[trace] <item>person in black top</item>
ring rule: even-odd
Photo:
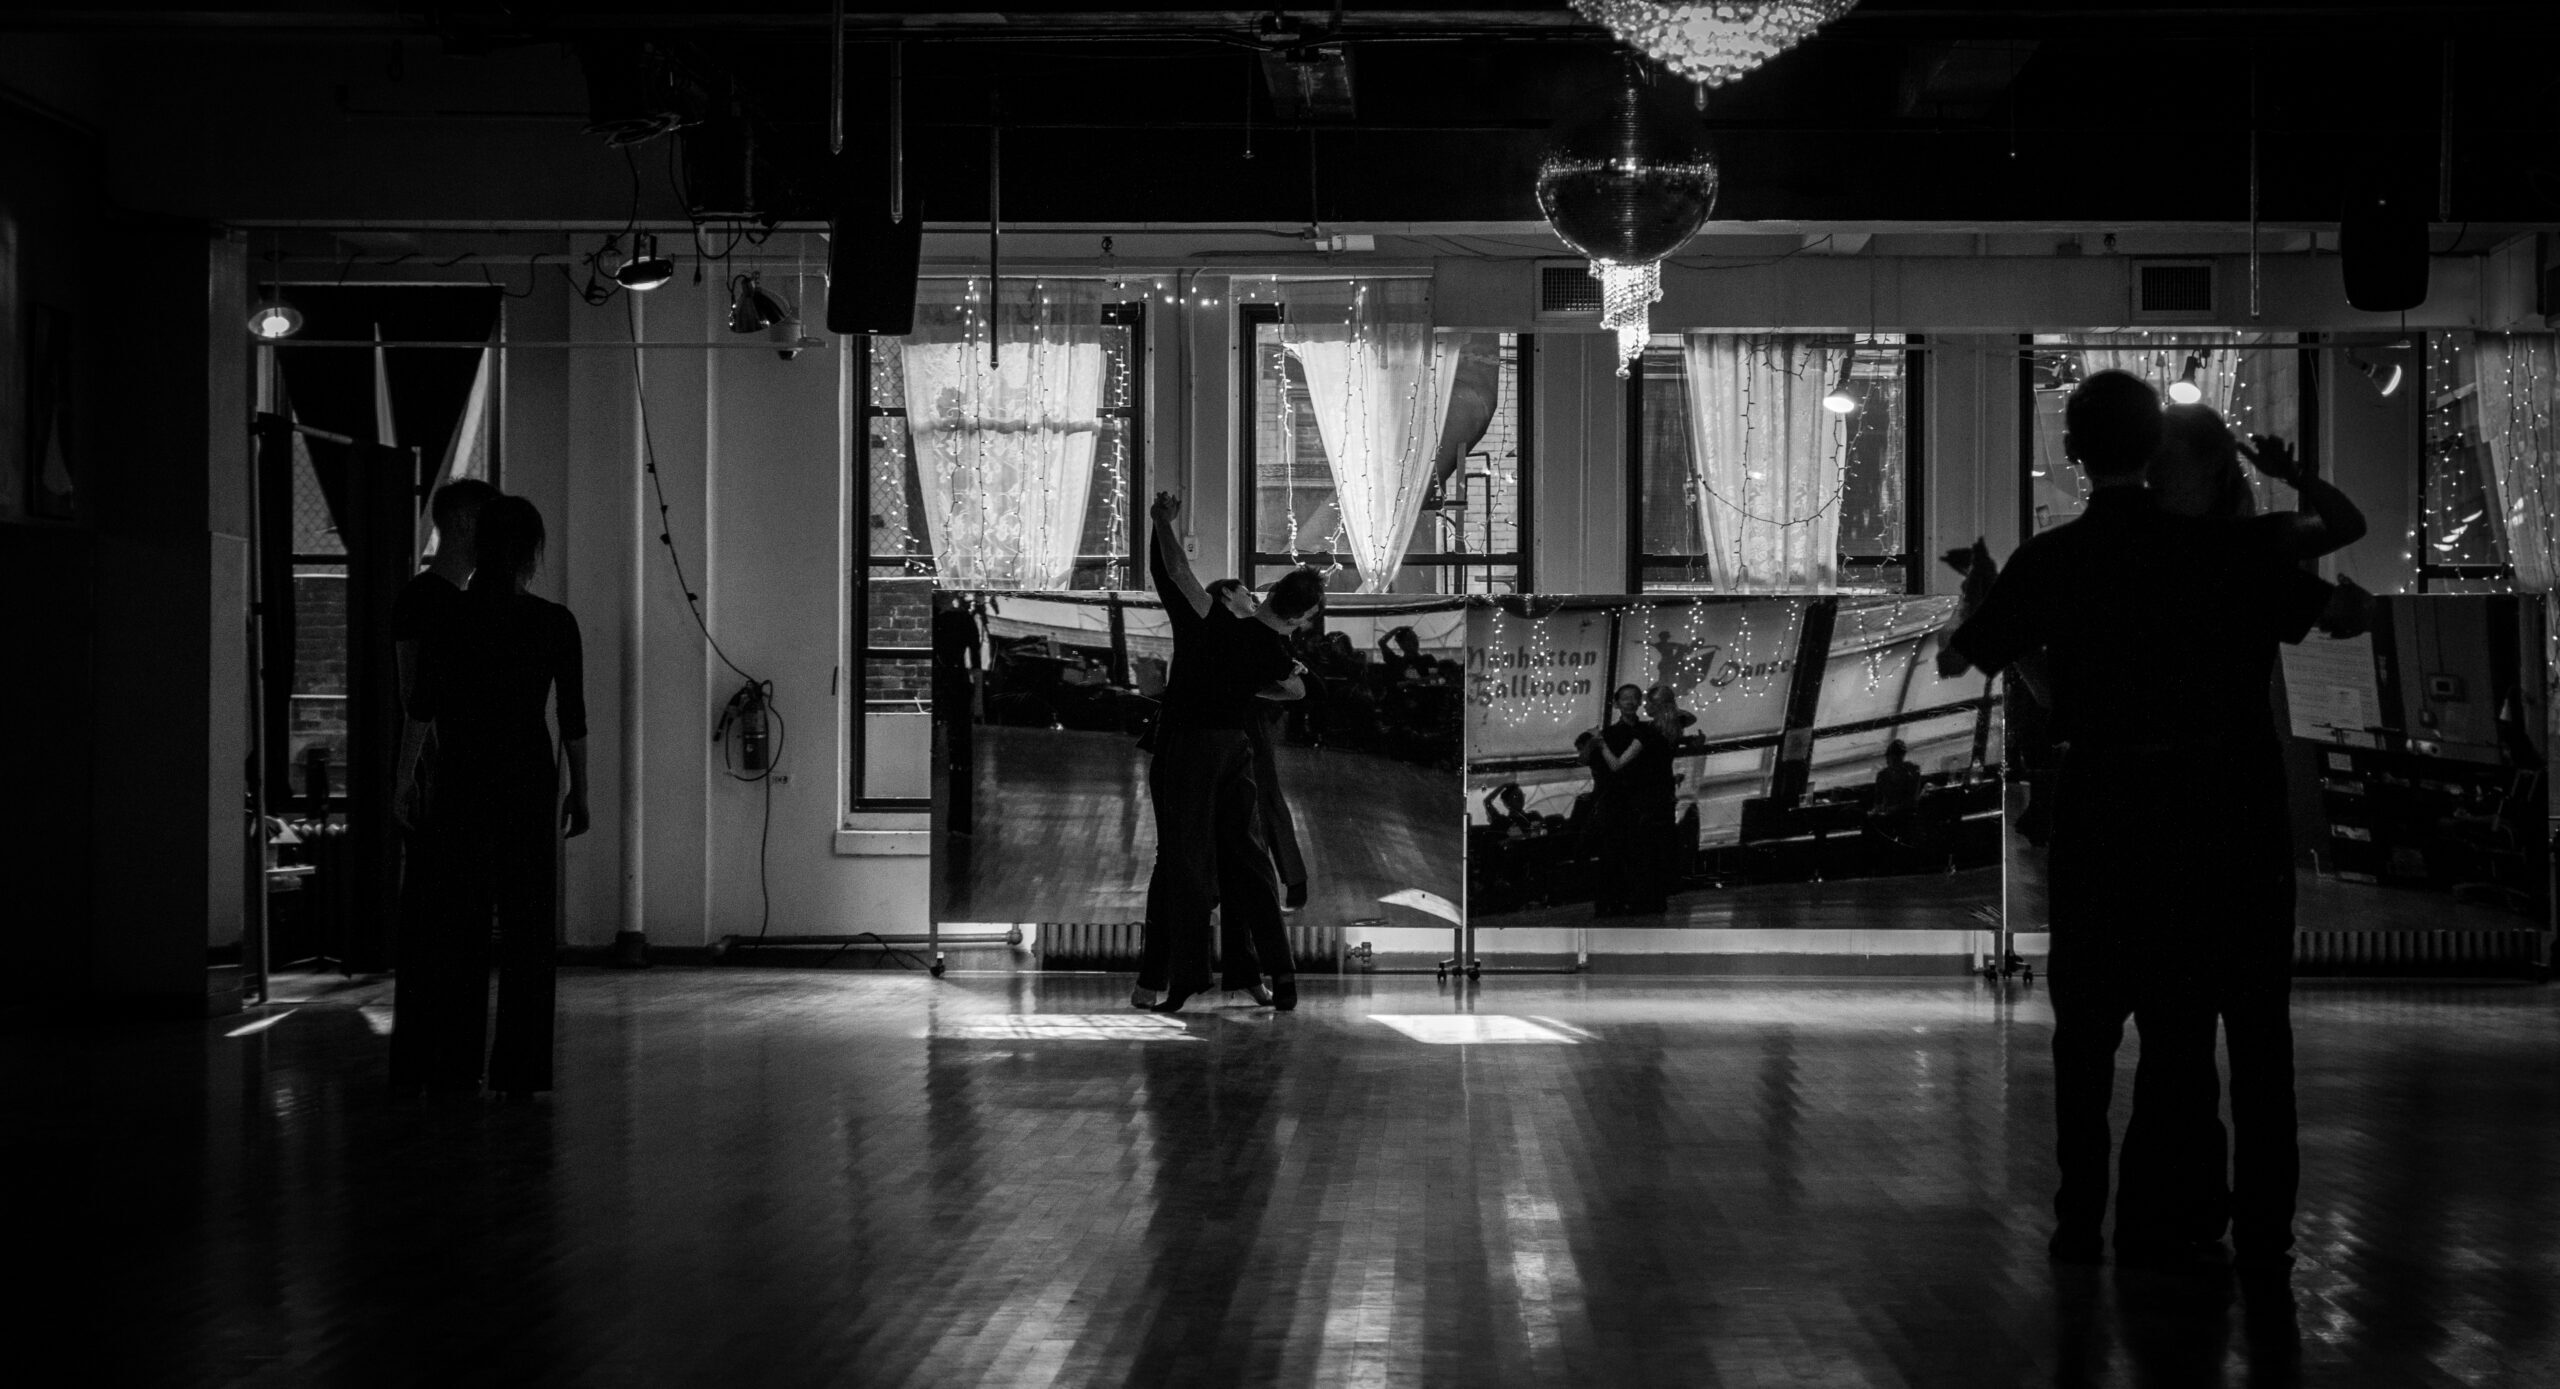
[[[1918,807],[1923,779],[1919,768],[1908,760],[1907,745],[1902,739],[1893,739],[1884,751],[1884,764],[1873,780],[1874,797],[1867,816],[1882,829],[1894,832],[1907,827]]]
[[[2300,1168],[2289,1012],[2292,938],[2295,926],[2295,875],[2273,865],[2274,844],[2291,842],[2286,800],[2270,785],[2237,805],[2263,819],[2270,865],[2258,879],[2224,887],[2211,907],[2224,911],[2232,948],[2215,979],[2229,1067],[2232,1154],[2229,1206],[2231,1235],[2243,1265],[2276,1270],[2288,1264]],[[2240,444],[2217,411],[2195,403],[2164,409],[2162,443],[2148,466],[2148,478],[2163,510],[2179,516],[2224,518],[2257,531],[2286,554],[2306,560],[2341,549],[2366,534],[2361,509],[2279,438],[2261,435]],[[2260,472],[2294,487],[2301,506],[2295,511],[2258,515],[2241,461],[2244,455]],[[2195,1237],[2218,1240],[2223,1223],[2208,1212]],[[2351,605],[2360,591],[2342,576],[2340,587]]]
[[[436,746],[412,707],[424,649],[447,633],[463,605],[464,591],[476,564],[476,522],[483,505],[501,495],[492,485],[475,479],[460,479],[437,488],[430,503],[437,548],[428,566],[405,583],[395,597],[391,618],[406,753],[402,770],[413,801],[433,794]],[[430,875],[426,847],[415,833],[403,832],[397,930],[396,991],[404,997],[421,991],[429,996],[452,977],[460,962],[439,948],[445,935],[436,928],[427,897]],[[479,1088],[476,1066],[467,1081],[457,1074],[435,1075],[428,1029],[395,1030],[390,1041],[390,1081],[396,1090]],[[416,821],[416,806],[394,804],[393,819]]]
[[[1670,756],[1652,722],[1643,715],[1643,688],[1628,683],[1613,691],[1611,721],[1580,746],[1595,779],[1592,818],[1588,830],[1596,862],[1595,915],[1606,916],[1661,911],[1664,903],[1657,861],[1662,835],[1657,822],[1652,769],[1669,767]]]
[[[1284,1010],[1295,1007],[1296,991],[1272,859],[1260,833],[1253,753],[1246,729],[1262,698],[1300,699],[1304,689],[1287,637],[1316,616],[1323,601],[1322,576],[1301,568],[1279,579],[1247,618],[1214,601],[1192,573],[1173,526],[1181,502],[1160,492],[1151,508],[1151,568],[1169,613],[1176,615],[1174,657],[1159,715],[1149,785],[1159,842],[1148,892],[1147,935],[1138,988],[1168,987],[1159,1011],[1176,1012],[1190,996],[1211,986],[1207,921],[1213,903],[1221,910],[1225,987],[1247,991],[1261,987],[1257,959],[1271,967],[1273,1001]]]
[[[2058,1188],[2052,1254],[2068,1262],[2095,1261],[2107,1199],[2113,1057],[2129,1016],[2143,1040],[2115,1205],[2119,1261],[2179,1266],[2202,1254],[2199,1231],[2220,1228],[2222,1142],[2213,1054],[2216,972],[2236,953],[2272,947],[2234,934],[2233,923],[2266,920],[2265,896],[2292,873],[2283,827],[2283,779],[2268,699],[2277,642],[2300,640],[2317,621],[2342,630],[2351,620],[2334,587],[2299,571],[2265,530],[2166,514],[2141,483],[2163,427],[2156,395],[2136,377],[2109,370],[2083,381],[2066,405],[2066,447],[2096,488],[2083,516],[2024,542],[2003,571],[1980,556],[1965,576],[1965,605],[1939,659],[1941,675],[2000,670],[2041,649],[2057,741],[2067,743],[2049,859]]]
[[[1308,873],[1278,768],[1277,751],[1290,710],[1289,702],[1263,699],[1245,727],[1253,747],[1259,827],[1272,856],[1284,893],[1283,912],[1300,909],[1308,899]],[[1213,601],[1238,617],[1250,620],[1258,606],[1250,589],[1239,579],[1223,578],[1206,586]],[[1312,692],[1314,684],[1302,660],[1295,663],[1302,686]]]
[[[581,836],[589,827],[581,637],[569,610],[525,592],[543,546],[543,522],[530,502],[509,496],[487,504],[479,520],[479,563],[456,621],[424,653],[412,709],[432,726],[439,748],[438,781],[425,811],[438,928],[464,963],[456,996],[428,999],[421,1011],[404,1007],[394,1031],[421,1022],[438,1052],[432,1063],[440,1076],[477,1078],[481,1060],[479,999],[485,995],[491,917],[501,939],[495,1041],[487,1055],[489,1085],[513,1102],[552,1088],[556,862],[560,838]],[[565,802],[546,709],[556,701],[559,748],[564,749],[569,785]]]

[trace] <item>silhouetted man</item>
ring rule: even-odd
[[[2211,973],[2225,967],[2228,916],[2219,894],[2269,891],[2291,872],[2289,848],[2262,828],[2282,822],[2283,784],[2268,696],[2276,643],[2300,640],[2317,621],[2342,621],[2332,586],[2298,570],[2265,530],[2165,514],[2143,486],[2143,470],[2161,437],[2161,409],[2150,387],[2124,372],[2098,372],[2075,390],[2066,408],[2066,452],[2088,472],[2094,492],[2083,516],[2023,543],[2004,572],[1979,559],[1967,576],[1965,614],[1941,656],[1942,674],[1999,669],[2042,649],[2057,739],[2066,744],[2049,859],[2057,1156],[2061,1170],[2051,1251],[2061,1261],[2095,1262],[2107,1199],[2113,1059],[2128,1017],[2139,1026],[2143,1047],[2116,1195],[2118,1261],[2178,1268],[2206,1255],[2204,1234],[2219,1235],[2225,1198],[2214,1047],[2217,995]]]

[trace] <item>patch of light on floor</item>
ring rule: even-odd
[[[1569,1033],[1527,1018],[1488,1014],[1455,1014],[1407,1015],[1373,1014],[1369,1018],[1397,1030],[1416,1042],[1438,1045],[1525,1043],[1576,1044],[1577,1039]]]
[[[389,1007],[377,1006],[363,1006],[358,1010],[374,1034],[380,1036],[387,1036],[392,1033],[394,1024],[393,1010]]]
[[[1134,1014],[1038,1014],[970,1017],[936,1025],[933,1034],[948,1039],[1023,1041],[1199,1041],[1177,1017]]]
[[[281,1012],[249,1022],[224,1034],[227,1038],[234,1038],[254,1034],[274,1026],[293,1014],[298,1009],[288,1008]]]

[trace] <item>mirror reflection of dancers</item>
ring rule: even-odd
[[[1260,831],[1253,750],[1246,730],[1262,698],[1291,700],[1303,697],[1303,682],[1287,638],[1314,618],[1324,601],[1322,576],[1302,568],[1280,578],[1248,617],[1212,599],[1194,575],[1173,526],[1181,500],[1160,492],[1151,508],[1151,574],[1174,622],[1174,658],[1158,722],[1148,783],[1159,843],[1149,886],[1146,931],[1135,1005],[1169,1013],[1212,984],[1207,920],[1214,904],[1221,914],[1225,986],[1289,1010],[1296,1004],[1296,986],[1272,859]],[[1271,965],[1272,988],[1264,994],[1258,961]],[[1161,1003],[1151,1002],[1157,989],[1168,989]]]
[[[1648,761],[1668,766],[1669,756],[1643,711],[1644,688],[1627,683],[1613,693],[1610,723],[1581,739],[1584,757],[1595,777],[1591,834],[1597,870],[1594,898],[1595,915],[1606,916],[1659,912],[1665,907],[1657,863],[1660,836],[1651,813]]]

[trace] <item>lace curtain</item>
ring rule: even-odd
[[[1381,280],[1284,285],[1283,347],[1299,361],[1335,487],[1343,537],[1359,573],[1361,592],[1387,592],[1409,547],[1428,487],[1459,361],[1457,350],[1439,341],[1432,328],[1430,284],[1420,280]]]
[[[907,420],[922,488],[922,505],[940,582],[949,587],[1061,590],[1071,583],[1090,493],[1105,369],[1100,315],[1107,292],[1099,282],[1004,281],[999,304],[990,319],[985,281],[927,281],[919,294],[916,332],[901,341]]]
[[[1847,419],[1821,404],[1849,348],[1799,339],[1692,333],[1682,340],[1694,474],[1690,490],[1718,592],[1818,592],[1836,589],[1838,537],[1848,434]]]

